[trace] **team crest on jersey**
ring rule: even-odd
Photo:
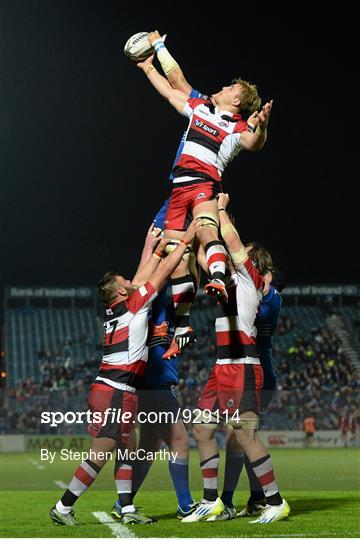
[[[219,122],[219,126],[224,127],[229,127],[229,122],[224,120],[223,120]]]
[[[112,315],[113,315],[113,311],[110,309],[106,309],[106,315],[109,315],[107,316]]]
[[[233,399],[229,399],[227,403],[227,407],[233,407],[234,405],[234,401]]]

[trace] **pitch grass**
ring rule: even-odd
[[[295,536],[310,537],[360,537],[359,454],[358,449],[317,449],[291,450],[280,449],[271,451],[283,495],[291,505],[291,513],[288,519],[270,525],[249,525],[249,518],[238,518],[227,522],[184,524],[175,518],[176,499],[172,489],[166,463],[157,461],[136,500],[136,504],[145,514],[158,518],[158,524],[146,526],[127,526],[138,537],[273,537],[291,537]],[[76,504],[76,511],[80,526],[72,528],[54,525],[48,517],[49,511],[63,491],[52,482],[58,480],[68,483],[77,464],[73,462],[62,462],[58,457],[52,465],[40,461],[38,453],[26,454],[10,454],[1,456],[0,532],[2,537],[112,537],[112,532],[109,527],[99,522],[91,513],[100,511],[109,513],[116,497],[112,488],[112,465],[108,464],[89,491]],[[201,498],[201,477],[198,466],[197,452],[193,451],[191,455],[191,487],[195,500]],[[243,472],[234,501],[239,510],[247,501],[246,478]],[[221,457],[220,482],[221,487],[224,455]]]

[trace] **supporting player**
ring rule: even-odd
[[[169,460],[169,470],[173,483],[178,502],[177,515],[182,518],[192,511],[194,504],[189,487],[189,438],[183,422],[178,413],[179,409],[178,397],[175,388],[179,381],[178,372],[178,358],[173,358],[165,362],[162,358],[171,340],[168,331],[168,326],[172,326],[174,320],[173,305],[167,305],[167,286],[165,285],[153,303],[149,327],[149,356],[147,365],[138,390],[138,414],[152,412],[158,415],[158,421],[154,422],[143,421],[139,422],[140,437],[138,447],[147,453],[156,451],[163,440],[177,459]],[[133,478],[132,493],[134,498],[150,470],[152,462],[148,460],[136,460],[133,464]],[[163,207],[158,213],[154,221],[158,227],[163,228],[165,215]],[[121,502],[117,500],[111,513],[117,521],[121,517]],[[162,417],[163,413],[171,413],[166,418]]]
[[[188,516],[181,521],[186,523],[198,521],[214,521],[225,509],[223,502],[218,496],[217,483],[219,456],[214,435],[220,419],[226,422],[233,428],[236,440],[249,459],[252,468],[265,494],[266,505],[258,519],[250,523],[269,523],[285,518],[290,512],[288,504],[280,495],[276,481],[270,456],[258,437],[257,431],[259,420],[260,396],[262,386],[263,374],[256,346],[256,330],[254,324],[262,293],[264,277],[272,267],[272,261],[268,252],[257,244],[244,247],[224,207],[220,207],[221,234],[227,246],[236,270],[231,276],[231,281],[227,287],[229,298],[228,304],[219,304],[216,322],[217,354],[217,361],[198,402],[200,423],[194,424],[193,433],[198,443],[204,483],[204,496],[199,506]]]
[[[258,115],[258,126],[253,133],[249,132],[245,116],[255,112],[261,104],[255,86],[239,79],[208,99],[191,99],[186,92],[173,89],[166,79],[162,77],[152,64],[152,57],[137,65],[142,68],[152,84],[178,111],[190,119],[184,146],[173,171],[173,188],[166,217],[166,235],[176,239],[181,238],[187,212],[191,211],[193,216],[202,217],[202,228],[198,234],[198,238],[205,249],[212,279],[206,287],[206,292],[213,294],[223,301],[227,298],[224,282],[226,251],[218,236],[218,225],[219,221],[215,197],[222,190],[221,181],[222,173],[229,162],[243,149],[255,151],[261,149],[267,137],[267,128],[272,102],[267,103]],[[178,66],[167,51],[161,39],[154,39],[149,37],[167,75]]]
[[[263,294],[255,322],[257,333],[256,342],[264,378],[261,393],[261,405],[260,409],[261,415],[265,413],[274,394],[276,386],[276,375],[273,367],[272,356],[273,337],[278,323],[282,302],[281,292],[285,285],[278,272],[268,272],[264,277],[264,285]],[[242,451],[237,442],[232,430],[227,439],[224,478],[224,484],[221,499],[225,506],[225,510],[215,520],[228,520],[236,517],[236,510],[233,504],[233,497],[244,463],[248,477],[250,490],[250,496],[244,509],[239,512],[238,516],[243,517],[258,515],[264,509],[266,502],[263,490],[251,466],[248,458]],[[219,208],[227,208],[228,198],[222,193],[218,199]]]
[[[193,239],[199,227],[199,220],[194,220],[188,228],[182,241],[170,255],[163,260],[167,240],[163,239],[148,261],[144,256],[132,283],[113,271],[106,273],[97,286],[106,306],[104,317],[104,354],[99,373],[90,389],[89,402],[89,410],[100,418],[94,418],[88,429],[91,436],[91,460],[86,460],[77,468],[68,488],[62,497],[51,510],[50,517],[57,523],[67,525],[76,525],[76,518],[72,507],[77,500],[91,485],[106,462],[110,453],[116,448],[134,450],[134,443],[130,435],[137,408],[136,388],[145,370],[148,357],[148,348],[146,344],[148,331],[148,311],[153,300],[181,259],[188,245]],[[155,521],[137,512],[132,501],[132,462],[121,461],[117,452],[114,475],[121,507],[121,523],[151,523]],[[107,413],[108,409],[121,409],[121,423],[114,420]]]

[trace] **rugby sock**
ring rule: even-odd
[[[123,462],[115,461],[114,476],[117,491],[118,495],[118,501],[122,508],[122,512],[136,511],[132,503],[132,466],[127,462]]]
[[[175,337],[187,332],[190,322],[190,314],[193,302],[194,302],[196,294],[196,289],[194,281],[191,275],[188,274],[179,278],[171,279],[172,291],[175,314]]]
[[[136,460],[133,463],[132,489],[132,494],[134,498],[138,490],[139,490],[151,468],[152,462]]]
[[[218,240],[209,242],[205,247],[206,257],[210,273],[213,279],[219,279],[224,282],[226,266],[227,254],[226,250],[222,242]]]
[[[193,503],[193,500],[190,493],[189,484],[189,462],[188,458],[177,458],[169,461],[169,471],[172,478],[173,483],[177,498],[179,507],[184,511],[188,511]]]
[[[264,492],[258,479],[254,472],[249,459],[245,454],[244,456],[244,463],[247,473],[249,482],[250,492],[251,492],[250,499],[253,503],[259,502],[264,500],[265,498]]]
[[[235,451],[227,444],[226,451],[226,456],[224,478],[223,493],[222,491],[221,499],[224,504],[229,507],[233,507],[233,495],[238,483],[240,474],[242,470],[244,462],[244,455],[242,451]]]
[[[279,505],[282,503],[282,499],[280,495],[277,483],[275,479],[271,458],[269,454],[253,462],[251,462],[251,466],[264,492],[266,499],[267,504],[272,505]]]
[[[207,501],[212,502],[216,500],[218,496],[217,486],[218,480],[219,452],[213,456],[201,462],[200,465],[202,473],[204,486],[204,496],[203,498]]]
[[[97,476],[101,469],[98,465],[89,460],[85,460],[76,470],[74,475],[67,489],[61,499],[56,505],[57,510],[62,513],[69,513],[76,500],[88,489]]]

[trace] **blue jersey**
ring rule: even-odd
[[[139,388],[144,389],[160,389],[169,387],[172,384],[178,384],[178,357],[167,360],[161,358],[170,345],[172,338],[170,337],[174,330],[172,322],[174,319],[174,308],[172,303],[168,304],[167,287],[166,283],[152,305],[151,322],[155,325],[159,325],[165,321],[168,321],[169,325],[170,336],[166,339],[153,337],[148,340],[149,352],[145,373],[141,379]]]
[[[168,360],[164,360],[162,356],[166,351],[170,343],[166,343],[159,345],[153,345],[150,339],[149,346],[149,355],[146,370],[141,381],[141,388],[158,389],[167,387],[171,384],[178,384],[178,357]],[[166,320],[172,325],[174,317],[172,308],[171,313],[166,309],[167,303],[167,286],[164,286],[160,294],[153,303],[152,309],[151,320],[155,325],[159,325]],[[163,230],[169,199],[167,199],[155,217],[154,222],[156,226]],[[183,149],[186,133],[185,132],[181,140],[173,165],[172,170],[175,166]],[[201,93],[193,89],[188,97],[195,98],[200,98],[205,97]],[[173,181],[173,176],[171,171],[169,179]]]
[[[276,376],[272,364],[272,356],[273,336],[277,326],[282,303],[282,297],[274,287],[270,286],[269,293],[263,297],[259,309],[255,323],[257,330],[257,337],[256,341],[261,363],[264,373],[264,388],[267,389],[275,387],[275,378]]]

